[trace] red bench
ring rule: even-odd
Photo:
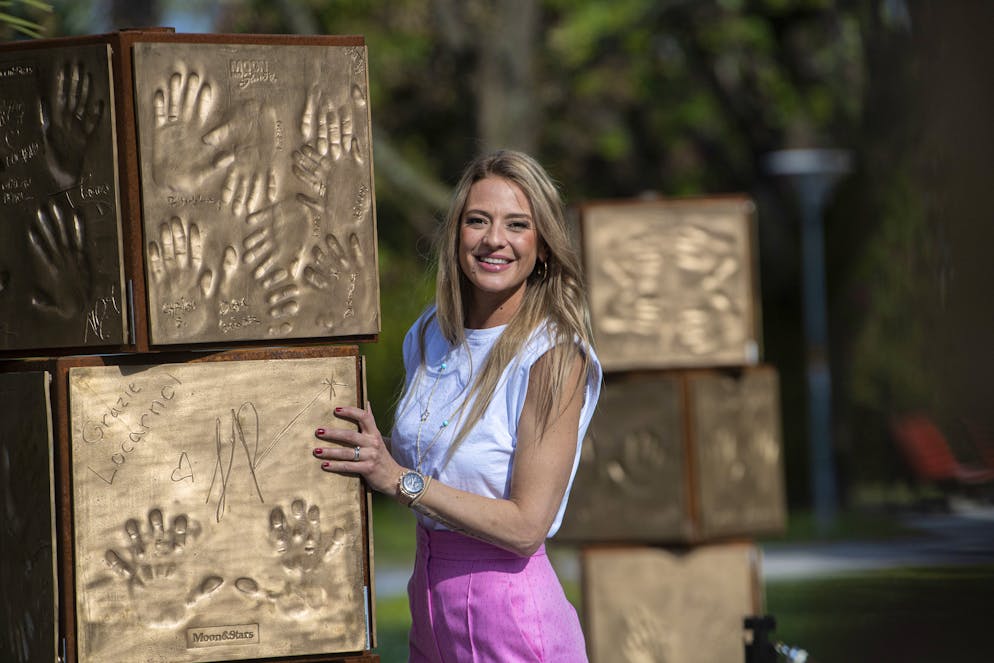
[[[921,415],[907,415],[893,419],[891,426],[892,434],[897,445],[911,469],[920,480],[934,482],[938,484],[961,486],[975,486],[994,482],[994,467],[975,467],[961,463],[956,457],[950,447],[944,434],[928,417]]]

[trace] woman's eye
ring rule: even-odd
[[[465,225],[470,226],[475,226],[482,225],[487,221],[481,217],[469,217],[464,220]]]
[[[508,224],[509,229],[516,232],[520,232],[529,229],[529,224],[524,221],[515,221]]]

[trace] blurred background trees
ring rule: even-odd
[[[988,340],[994,327],[994,306],[986,292],[994,267],[988,256],[992,232],[983,197],[991,139],[992,84],[981,66],[991,49],[983,29],[993,24],[991,3],[930,0],[469,0],[226,0],[56,0],[50,13],[25,1],[6,8],[7,13],[42,24],[48,36],[103,32],[125,27],[173,24],[179,31],[363,34],[369,49],[384,329],[380,343],[368,349],[372,398],[385,429],[401,378],[400,343],[404,331],[431,296],[430,236],[456,176],[471,155],[502,145],[533,152],[559,181],[570,205],[597,198],[745,192],[758,202],[765,359],[781,371],[789,498],[794,506],[808,500],[797,212],[790,192],[763,171],[763,155],[786,147],[837,147],[851,150],[856,168],[838,190],[826,218],[836,442],[843,486],[898,480],[904,471],[886,431],[891,415],[922,410],[949,427],[967,419],[994,428],[985,379],[994,368]],[[10,26],[0,28],[2,38],[18,37]]]

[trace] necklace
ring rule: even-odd
[[[433,396],[442,373],[447,367],[447,355],[445,360],[442,361],[430,388],[424,408],[421,413],[416,436],[416,470],[422,474],[422,464],[426,455],[438,440],[442,432],[449,424],[448,419],[443,419],[438,429],[423,451],[422,452],[421,445],[423,428],[431,413],[430,407]]]

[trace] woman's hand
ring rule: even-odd
[[[314,448],[313,455],[320,460],[323,471],[338,473],[360,475],[365,479],[370,488],[396,498],[398,492],[398,480],[404,469],[391,457],[384,439],[378,429],[369,403],[365,409],[350,407],[337,407],[334,412],[335,416],[358,424],[359,431],[318,428],[314,434],[318,439],[336,444]]]

